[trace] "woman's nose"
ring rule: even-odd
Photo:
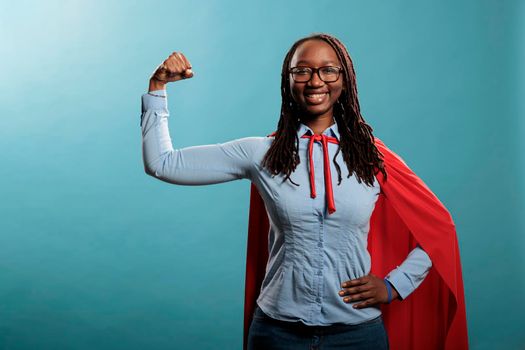
[[[309,80],[308,85],[313,86],[321,86],[325,83],[320,79],[318,72],[313,72],[312,75],[311,79]]]

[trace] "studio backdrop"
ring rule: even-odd
[[[367,2],[359,1],[154,1],[1,1],[0,9],[0,350],[69,349],[240,349],[242,345],[245,264],[250,182],[243,180],[207,186],[175,186],[146,175],[142,161],[140,125],[141,95],[147,91],[150,74],[173,51],[183,52],[193,65],[194,78],[167,85],[171,137],[175,148],[223,142],[247,136],[264,136],[276,130],[281,105],[280,78],[283,57],[296,39],[318,31],[332,34],[344,41],[354,61],[362,114],[377,136],[403,158],[449,209],[457,227],[462,262],[471,349],[523,349],[525,345],[523,322],[525,279],[525,224],[524,220],[525,130],[524,114],[525,6],[520,0],[410,1]]]

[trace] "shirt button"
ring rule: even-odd
[[[323,246],[322,242],[319,242],[318,245],[318,247],[323,247]]]
[[[316,302],[320,303],[321,302],[321,298],[317,297],[316,300]]]
[[[318,270],[317,275],[322,275],[322,270]]]

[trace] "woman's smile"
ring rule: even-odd
[[[309,93],[311,94],[305,93],[306,101],[307,103],[314,104],[320,104],[325,102],[326,101],[329,94],[330,93],[327,92],[323,93]]]

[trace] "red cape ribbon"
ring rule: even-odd
[[[381,192],[372,214],[368,239],[368,249],[372,258],[371,273],[383,277],[404,261],[410,251],[419,243],[432,260],[433,265],[425,279],[417,289],[404,300],[381,305],[385,325],[392,350],[433,349],[468,349],[467,327],[461,264],[455,225],[449,212],[436,196],[399,156],[385,146],[381,140],[375,137],[375,143],[382,154],[387,175],[386,182],[381,172],[376,175],[381,188]],[[269,222],[264,203],[253,182],[251,186],[247,252],[245,292],[243,349],[247,349],[248,330],[251,323],[256,302],[265,273],[265,269],[268,257],[268,240]]]
[[[323,146],[323,157],[324,171],[325,189],[326,197],[328,208],[328,213],[331,214],[336,211],[334,199],[333,197],[332,180],[330,169],[330,163],[328,152],[328,142],[337,144],[339,143],[337,138],[328,136],[324,134],[320,135],[306,135],[306,134],[301,137],[309,139],[308,147],[309,173],[311,193],[311,199],[316,197],[315,183],[314,166],[312,152],[313,154],[313,147],[314,141],[321,141]]]

